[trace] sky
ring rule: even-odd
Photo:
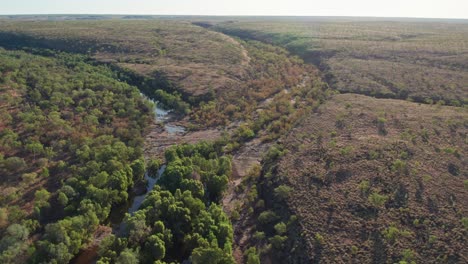
[[[0,14],[6,15],[17,14],[141,14],[164,15],[268,15],[293,16],[362,16],[385,17],[452,18],[468,18],[468,0],[318,0],[198,0],[0,0]]]

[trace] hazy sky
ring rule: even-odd
[[[397,17],[461,18],[468,18],[468,0],[318,0],[205,0],[0,0],[0,14],[144,14],[197,15],[281,15],[304,16],[374,16]]]

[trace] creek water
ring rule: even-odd
[[[157,122],[164,123],[164,127],[166,131],[170,134],[182,134],[186,132],[186,128],[181,126],[170,124],[170,120],[174,118],[175,116],[172,112],[172,110],[166,110],[159,107],[157,102],[153,101],[154,102],[156,106],[154,111],[155,115],[155,118]]]
[[[148,193],[152,190],[157,182],[164,172],[166,167],[166,165],[162,165],[159,169],[157,173],[157,175],[149,175],[147,171],[145,174],[145,179],[147,183],[147,187],[145,193],[141,195],[135,196],[131,205],[128,209],[127,212],[131,214],[138,210],[142,203],[143,203],[144,199]]]
[[[114,210],[109,217],[109,222],[112,228],[112,234],[118,235],[122,233],[125,229],[125,222],[123,221],[126,213],[132,214],[137,211],[143,202],[146,196],[154,187],[159,179],[165,171],[166,165],[162,165],[159,169],[156,175],[151,175],[147,172],[145,173],[144,178],[146,182],[146,189],[142,194],[131,197],[127,203]],[[93,244],[87,248],[80,251],[80,253],[69,263],[78,264],[92,264],[96,263],[98,257],[98,253],[99,245]]]
[[[164,172],[166,168],[166,165],[162,165],[159,169],[156,175],[151,175],[147,172],[145,173],[144,178],[146,183],[146,187],[144,192],[138,195],[131,196],[127,203],[123,205],[113,209],[109,217],[109,223],[112,228],[112,233],[118,235],[125,230],[125,224],[123,221],[126,213],[132,214],[139,209],[147,194],[153,189],[157,182]],[[182,134],[186,132],[185,127],[169,124],[170,120],[174,118],[171,110],[166,110],[158,107],[156,102],[152,101],[156,104],[154,111],[156,121],[164,124],[164,127],[167,133],[172,134]],[[98,257],[98,253],[99,246],[94,244],[80,251],[76,257],[69,263],[76,264],[92,264],[96,263]]]

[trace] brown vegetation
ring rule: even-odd
[[[217,22],[215,28],[226,33],[246,38],[251,38],[279,45],[302,57],[305,61],[315,64],[323,71],[329,85],[339,91],[357,93],[381,97],[413,100],[419,102],[448,104],[456,106],[467,103],[468,93],[467,85],[468,67],[468,56],[466,52],[468,25],[461,22],[457,23],[448,21],[413,21],[409,22],[395,21],[341,19],[334,21],[327,19],[266,20],[240,19],[234,22]]]
[[[401,260],[431,263],[461,263],[467,261],[466,240],[467,231],[462,222],[468,213],[467,201],[468,195],[464,182],[468,177],[466,154],[468,123],[466,110],[452,107],[430,106],[396,100],[378,99],[357,95],[338,95],[319,108],[318,113],[310,115],[287,136],[284,143],[288,151],[280,162],[277,176],[293,189],[289,201],[289,206],[299,219],[309,247],[309,256],[314,262],[327,263],[347,262],[358,263],[393,263]],[[323,241],[317,244],[318,234]]]

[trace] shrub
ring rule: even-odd
[[[396,225],[392,224],[389,228],[383,231],[383,236],[384,234],[385,239],[391,243],[395,243],[396,241],[400,236],[407,237],[411,236],[411,232],[406,230],[401,230],[396,227]]]
[[[287,239],[287,237],[285,236],[276,235],[268,240],[270,241],[270,242],[274,248],[278,249],[282,249],[284,245],[284,243]]]
[[[373,192],[370,196],[369,194],[368,200],[374,207],[379,208],[383,206],[386,202],[388,198],[388,197],[384,195],[380,195],[379,193],[375,192]]]
[[[255,137],[255,132],[246,125],[244,124],[243,124],[238,128],[237,133],[237,134],[240,140],[245,141],[246,141]]]
[[[432,180],[432,176],[431,175],[427,175],[427,174],[423,176],[423,181],[426,182],[430,182],[428,181]]]
[[[275,222],[278,218],[278,217],[273,211],[269,211],[269,210],[261,213],[257,219],[258,222],[262,225],[266,225],[270,223]]]
[[[260,209],[264,208],[265,207],[265,203],[263,199],[259,199],[261,200],[258,200],[255,206],[255,208]]]
[[[258,194],[256,185],[253,185],[250,190],[248,194],[247,195],[247,199],[249,203],[252,203],[256,198],[257,200]]]
[[[443,151],[448,154],[452,154],[456,156],[459,156],[458,151],[457,149],[449,147],[445,148],[444,147]]]
[[[260,231],[256,231],[253,236],[254,239],[258,241],[260,241],[264,239],[265,239],[265,233]]]
[[[37,173],[33,172],[31,173],[24,173],[21,177],[23,181],[29,184],[30,183],[37,177]]]
[[[351,146],[347,146],[345,147],[340,150],[340,154],[344,156],[347,156],[352,153],[353,149],[353,147]]]
[[[461,220],[461,222],[464,227],[464,228],[468,230],[468,217],[463,217]]]
[[[287,232],[287,227],[285,223],[281,222],[277,224],[274,227],[275,230],[278,235],[282,235]]]
[[[363,180],[359,183],[358,187],[362,195],[367,195],[370,189],[370,182],[367,180]]]
[[[421,137],[424,143],[425,142],[427,143],[429,140],[429,133],[427,129],[423,129],[421,132]]]
[[[45,167],[45,168],[42,169],[40,173],[41,178],[42,177],[46,177],[45,178],[50,176],[50,174],[49,169]]]
[[[368,155],[369,157],[369,159],[374,160],[378,158],[379,156],[379,152],[371,150]]]
[[[69,200],[66,194],[62,192],[59,192],[58,195],[57,199],[60,204],[64,207],[67,205]]]
[[[357,247],[353,245],[351,248],[351,252],[354,256],[355,255],[357,254],[359,250],[358,247]]]
[[[319,245],[324,245],[325,241],[324,237],[319,233],[315,233],[315,236],[314,236],[316,244]]]
[[[231,213],[231,216],[230,217],[232,221],[236,221],[239,220],[240,216],[239,212],[237,210],[233,210]]]
[[[288,198],[289,194],[292,190],[292,188],[288,186],[284,185],[281,185],[274,189],[274,192],[275,196],[282,200],[284,200]]]
[[[43,189],[41,189],[35,192],[35,206],[39,207],[40,208],[44,207],[49,206],[49,205],[48,201],[51,195],[50,194],[47,190]]]
[[[24,169],[26,165],[24,159],[17,157],[10,157],[6,159],[5,159],[3,163],[7,170],[12,171],[19,171]]]
[[[402,261],[400,261],[400,264],[401,264],[403,260],[403,263],[408,263],[415,264],[414,260],[415,252],[413,250],[409,249],[405,249],[402,254]]]
[[[386,124],[387,120],[385,118],[381,117],[378,117],[376,121],[379,134],[383,135],[387,135]]]
[[[33,154],[33,157],[35,161],[36,159],[36,155],[41,154],[43,153],[44,149],[43,145],[39,142],[33,142],[31,143],[30,143],[25,146],[26,150],[27,150]]]
[[[392,171],[401,174],[406,173],[407,167],[407,166],[406,162],[399,159],[396,159],[393,163],[391,167]]]
[[[260,264],[260,259],[256,251],[256,248],[254,247],[250,247],[244,254],[246,257],[246,264]]]
[[[150,176],[152,177],[157,176],[158,171],[161,166],[162,162],[160,160],[156,159],[152,159],[148,162],[147,169],[147,170]]]

